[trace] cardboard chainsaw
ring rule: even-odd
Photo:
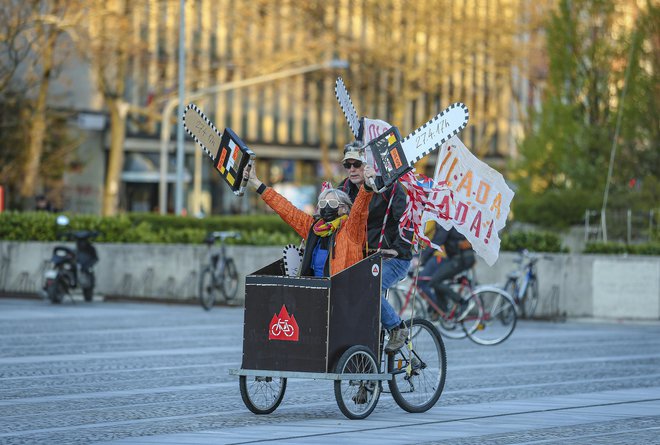
[[[393,126],[376,138],[371,140],[368,145],[384,181],[384,186],[379,192],[384,190],[401,176],[411,169],[413,164],[437,149],[448,140],[466,127],[469,117],[468,108],[462,103],[454,103],[407,136],[402,139],[397,127]],[[335,94],[341,108],[356,139],[360,140],[364,137],[363,120],[359,118],[341,77],[336,80]]]
[[[191,103],[185,109],[183,117],[183,124],[186,131],[211,159],[216,169],[231,188],[235,195],[243,196],[248,181],[243,179],[243,173],[246,167],[252,165],[256,156],[247,146],[229,127],[221,134],[213,124],[195,104]]]

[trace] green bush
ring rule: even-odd
[[[214,216],[201,219],[168,215],[142,214],[130,214],[113,217],[104,217],[93,215],[77,215],[70,215],[70,230],[96,230],[100,232],[97,242],[120,243],[173,243],[192,244],[201,243],[209,231],[236,231],[241,233],[241,239],[227,239],[227,243],[257,245],[283,245],[291,243],[298,244],[301,238],[284,222],[276,215],[246,215]],[[56,241],[63,231],[56,224],[56,214],[43,212],[0,212],[0,239],[15,241]]]
[[[551,232],[540,232],[517,231],[502,234],[500,249],[503,251],[518,251],[524,249],[537,252],[564,252],[567,250],[562,247],[560,237]]]
[[[588,243],[585,248],[584,253],[601,254],[620,254],[643,255],[660,255],[660,242],[653,242],[638,244],[629,244],[613,242],[604,243],[602,242],[595,242],[593,243]]]

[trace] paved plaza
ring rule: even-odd
[[[243,308],[217,307],[208,313],[198,306],[108,302],[51,304],[39,300],[0,298],[0,444],[67,444],[90,443],[121,444],[244,444],[251,443],[342,444],[660,444],[660,323],[574,321],[562,322],[521,322],[510,339],[495,347],[478,346],[467,340],[446,340],[448,363],[447,384],[436,407],[423,414],[408,414],[399,408],[389,394],[383,394],[374,412],[364,421],[350,421],[342,415],[334,400],[333,382],[290,379],[282,405],[271,415],[257,416],[248,411],[241,400],[237,377],[228,374],[228,369],[241,367]]]

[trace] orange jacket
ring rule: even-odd
[[[330,274],[334,275],[356,263],[364,258],[364,249],[366,242],[366,228],[369,206],[373,193],[366,191],[362,186],[350,211],[349,217],[337,232],[333,255],[329,254],[330,266]],[[262,199],[288,224],[303,238],[306,239],[314,222],[314,218],[300,210],[269,186],[261,195]]]

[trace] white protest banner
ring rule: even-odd
[[[428,197],[434,204],[430,209],[428,205],[422,217],[422,227],[427,222],[433,220],[446,229],[454,227],[470,241],[476,253],[484,259],[488,265],[492,266],[498,258],[500,245],[498,233],[505,225],[514,193],[506,184],[502,175],[474,156],[456,135],[441,145],[434,178],[436,184],[446,183],[447,193],[436,193]]]

